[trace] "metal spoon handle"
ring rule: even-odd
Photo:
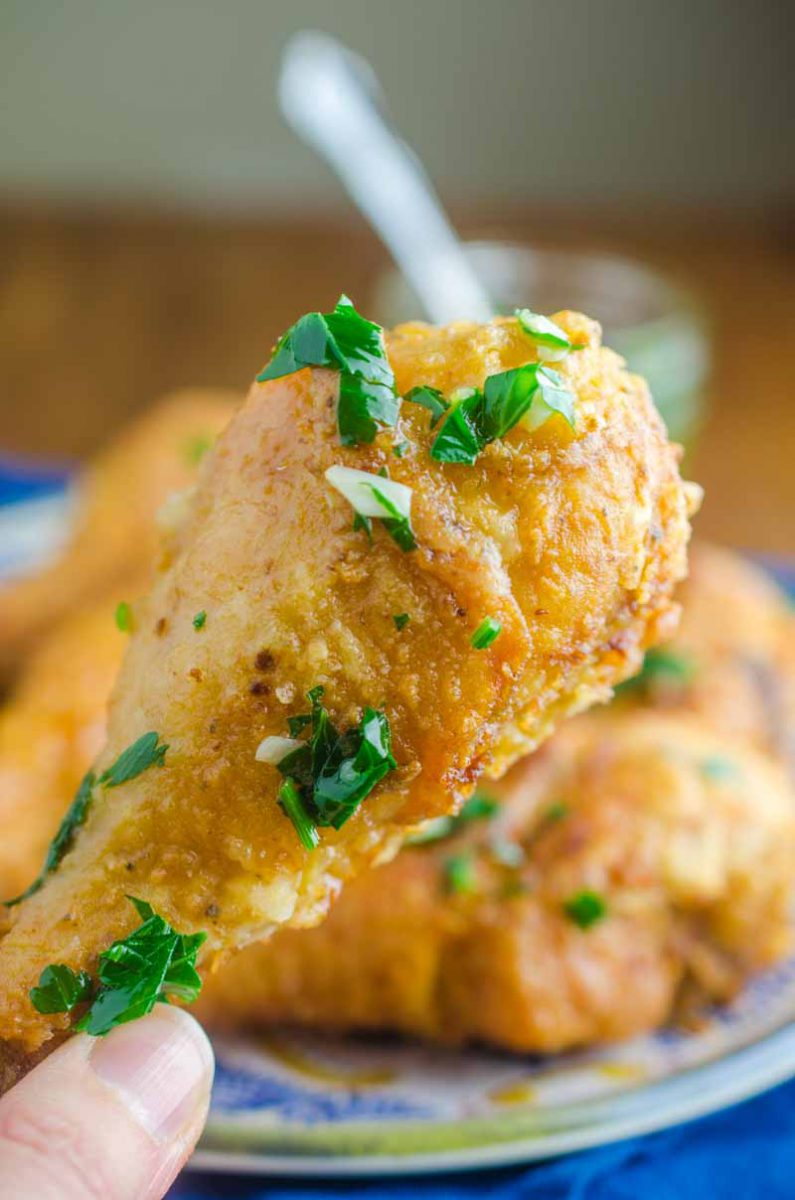
[[[432,321],[441,324],[461,317],[485,322],[494,314],[494,306],[472,269],[419,160],[387,121],[379,104],[378,83],[368,63],[326,34],[307,31],[294,35],[284,50],[278,91],[282,112],[294,131],[326,159],[343,182],[354,201],[380,235]]]

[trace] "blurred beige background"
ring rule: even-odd
[[[395,123],[421,156],[466,236],[515,237],[535,244],[633,255],[685,285],[711,321],[714,361],[708,396],[711,416],[688,469],[708,487],[700,531],[735,544],[783,553],[795,553],[795,236],[793,8],[786,0],[526,0],[300,1],[289,5],[259,0],[2,0],[0,33],[0,451],[85,456],[135,411],[169,388],[196,383],[244,388],[278,334],[301,310],[329,305],[344,288],[365,308],[388,258],[323,165],[284,128],[274,99],[278,57],[290,33],[310,26],[334,33],[371,60],[384,86]]]
[[[611,203],[652,199],[655,203],[743,205],[784,201],[795,189],[795,158],[787,147],[795,97],[792,4],[782,0],[520,0],[294,0],[4,0],[0,10],[0,179],[6,186],[74,197],[177,200],[194,205],[316,209],[341,200],[339,190],[321,165],[284,128],[274,104],[274,80],[281,47],[294,30],[313,26],[336,34],[375,63],[397,123],[448,194],[465,203],[487,199]]]

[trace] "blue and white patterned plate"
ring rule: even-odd
[[[708,1113],[758,1093],[795,1075],[795,958],[754,981],[732,1005],[709,1014],[697,1032],[666,1031],[601,1050],[540,1059],[469,1050],[457,1052],[375,1039],[333,1039],[295,1031],[216,1043],[218,1066],[210,1118],[192,1166],[229,1172],[340,1176],[438,1171],[525,1162],[656,1130]],[[7,548],[17,547],[13,563],[0,561],[0,576],[11,567],[26,567],[59,544],[67,518],[65,498],[46,494],[0,509],[0,528],[14,537],[2,539]],[[778,567],[775,573],[792,587],[792,572]]]
[[[289,1031],[245,1040],[218,1040],[218,1068],[209,1123],[192,1165],[205,1169],[308,1175],[352,1176],[449,1170],[529,1161],[660,1129],[708,1113],[755,1094],[795,1074],[795,959],[757,979],[732,1005],[710,1013],[697,1033],[668,1030],[609,1048],[543,1059],[474,1051],[458,1052],[372,1039],[336,1039]]]

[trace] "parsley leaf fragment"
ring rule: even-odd
[[[66,854],[71,848],[77,831],[85,822],[93,800],[94,788],[100,786],[107,789],[118,786],[135,778],[155,763],[162,767],[168,745],[160,742],[158,733],[149,732],[125,749],[110,767],[97,778],[92,770],[86,774],[48,849],[41,872],[23,893],[4,903],[6,907],[12,907],[39,891],[48,875],[55,871]]]
[[[295,737],[308,727],[310,731],[308,739],[288,753],[276,766],[284,778],[278,797],[279,803],[295,827],[302,844],[311,851],[317,843],[317,827],[341,828],[382,778],[398,766],[391,752],[391,733],[388,719],[383,711],[366,708],[359,723],[342,732],[338,731],[321,701],[323,689],[319,687],[308,692],[312,712],[291,718],[288,723],[290,736]]]
[[[256,378],[261,382],[283,377],[306,367],[326,367],[340,372],[339,398],[337,418],[340,438],[344,446],[372,442],[380,428],[394,427],[397,423],[400,400],[396,393],[394,375],[386,354],[382,328],[359,314],[348,297],[342,295],[332,313],[311,312],[301,317],[279,340],[272,360]]]
[[[550,824],[554,824],[566,818],[569,813],[569,807],[564,801],[554,801],[544,811],[542,815],[542,822]]]
[[[592,890],[584,889],[564,901],[563,908],[566,916],[582,930],[587,930],[604,918],[607,913],[607,905],[602,896]]]
[[[409,516],[402,513],[399,507],[379,488],[372,486],[372,492],[379,505],[390,515],[381,519],[384,528],[401,549],[406,552],[416,549],[417,543],[412,530]]]
[[[500,804],[498,800],[479,790],[466,801],[456,819],[459,824],[466,824],[474,821],[491,819],[499,812]]]
[[[204,627],[207,615],[205,610],[201,610],[196,613],[192,620],[193,627],[198,631]]]
[[[101,954],[98,974],[99,988],[89,1010],[77,1024],[76,1029],[97,1036],[103,1036],[117,1026],[147,1014],[158,1001],[167,1001],[172,996],[188,1003],[196,999],[201,989],[201,981],[195,967],[198,950],[206,939],[206,933],[180,935],[144,901],[129,896],[144,923],[126,937],[115,942]]]
[[[543,361],[558,361],[567,356],[570,351],[584,348],[582,344],[573,342],[562,328],[545,316],[533,312],[526,308],[514,310],[520,326],[536,345],[538,357]]]
[[[137,777],[154,764],[162,767],[169,744],[159,742],[159,735],[155,732],[149,732],[143,735],[124,751],[113,764],[100,775],[98,782],[106,788],[116,787]]]
[[[480,791],[476,791],[465,803],[459,813],[454,816],[444,816],[427,821],[417,832],[409,836],[405,841],[405,846],[420,846],[435,843],[453,836],[458,833],[471,822],[492,819],[498,811],[500,806],[499,801]]]
[[[128,601],[120,601],[117,605],[114,616],[115,623],[120,632],[130,632],[132,629],[132,608]]]
[[[6,907],[13,907],[39,891],[48,875],[55,871],[64,856],[72,846],[76,832],[85,822],[93,797],[92,792],[96,782],[94,773],[89,771],[84,777],[73,800],[48,848],[41,872],[25,891],[12,899],[4,902]]]
[[[335,464],[324,473],[329,484],[351,504],[357,514],[353,524],[354,530],[363,528],[372,542],[372,520],[378,518],[387,532],[404,552],[416,549],[417,544],[411,525],[412,488],[390,479],[384,467],[376,474]]]
[[[446,891],[452,894],[471,894],[477,890],[477,879],[474,858],[469,853],[452,856],[445,860],[443,865]]]
[[[502,437],[524,418],[532,428],[537,428],[554,413],[559,413],[572,428],[574,424],[574,399],[557,372],[538,363],[529,363],[487,377],[483,389],[469,389],[451,408],[431,447],[430,456],[437,461],[472,465],[486,446]]]
[[[440,390],[427,386],[419,386],[413,388],[404,396],[404,400],[420,405],[430,411],[431,415],[430,427],[432,430],[450,407],[449,402],[445,400]]]
[[[677,689],[686,687],[694,678],[695,670],[693,662],[686,656],[672,649],[663,646],[650,648],[646,651],[641,669],[636,675],[620,683],[614,690],[617,696],[637,691],[646,692],[655,688],[658,684]]]
[[[490,616],[485,618],[471,636],[471,645],[477,650],[482,650],[487,648],[495,641],[502,631],[502,625],[500,621]]]
[[[91,998],[93,987],[91,977],[84,971],[76,972],[64,964],[53,964],[44,968],[40,976],[38,985],[30,989],[29,995],[34,1008],[41,1013],[46,1014],[69,1012],[78,1004]]]
[[[409,613],[403,613],[399,614],[395,614],[392,619],[396,629],[400,631],[410,622],[411,618]]]
[[[118,940],[100,955],[97,984],[84,972],[76,973],[63,964],[50,965],[42,973],[38,986],[30,991],[31,1002],[38,1011],[48,1013],[72,1011],[76,1004],[91,1000],[91,1006],[73,1028],[97,1036],[103,1036],[117,1026],[147,1014],[158,1001],[169,1002],[172,997],[189,1004],[196,999],[201,989],[201,981],[195,966],[197,954],[207,935],[203,932],[190,935],[179,934],[144,901],[129,896],[143,923],[126,937]]]
[[[191,466],[197,466],[212,447],[215,439],[205,434],[199,433],[191,437],[185,444],[184,450],[186,462]]]
[[[352,523],[352,528],[354,532],[361,530],[365,532],[369,542],[372,544],[373,539],[372,518],[356,513]]]

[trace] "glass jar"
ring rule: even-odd
[[[687,291],[643,265],[621,257],[535,248],[521,243],[480,241],[465,243],[465,251],[501,313],[511,313],[516,307],[527,307],[548,315],[562,309],[578,310],[601,321],[605,342],[625,358],[631,370],[645,377],[672,437],[690,447],[704,416],[704,390],[710,363],[710,345],[706,319]],[[402,275],[394,267],[378,279],[370,309],[374,318],[388,327],[418,317],[419,303]]]

